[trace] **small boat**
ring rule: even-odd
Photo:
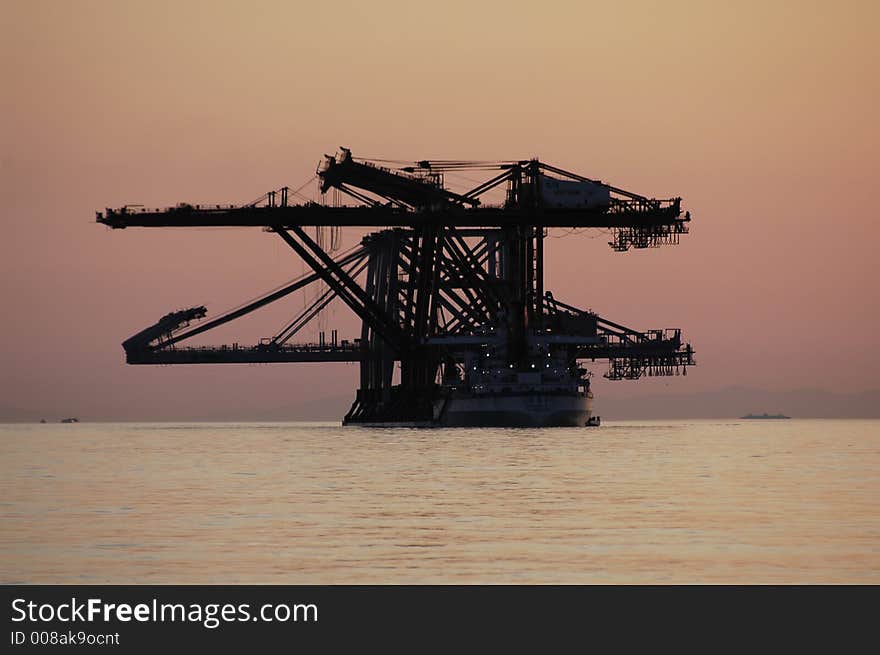
[[[600,426],[601,421],[600,416],[590,416],[590,418],[586,421],[585,426],[588,427],[596,427]]]
[[[80,419],[73,417],[69,417],[71,418],[65,418],[60,421],[62,423],[78,423]]]
[[[770,414],[766,413],[760,414],[748,414],[739,418],[743,419],[790,419],[791,417],[781,414]]]

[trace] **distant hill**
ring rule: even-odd
[[[793,418],[880,418],[880,390],[849,394],[835,393],[817,389],[805,389],[779,392],[739,387],[730,387],[722,390],[687,394],[653,395],[627,398],[597,396],[594,408],[597,414],[606,419],[727,418],[739,417],[749,413],[782,413]]]
[[[731,387],[722,390],[684,394],[662,394],[625,397],[598,393],[594,407],[596,414],[607,420],[624,419],[735,418],[750,413],[782,413],[793,418],[880,418],[880,390],[852,393],[835,393],[818,389],[805,389],[779,392],[741,387]],[[137,416],[129,416],[119,409],[107,408],[102,412],[98,407],[79,413],[73,408],[48,409],[41,411],[26,408],[0,407],[0,422],[38,422],[42,417],[52,424],[67,416],[77,416],[83,421],[297,421],[340,420],[350,407],[353,393],[287,405],[261,405],[259,398],[250,399],[244,406],[169,412],[164,408],[139,407]]]
[[[625,398],[597,395],[595,406],[596,413],[607,419],[726,418],[734,418],[750,413],[782,413],[793,418],[880,418],[880,390],[849,394],[838,394],[818,389],[809,389],[778,392],[739,387],[732,387],[716,391],[681,394],[636,396]],[[249,409],[247,418],[231,418],[227,420],[340,420],[350,407],[353,394],[347,394],[289,406],[260,409],[254,408]]]
[[[327,420],[340,421],[352,404],[354,392],[341,396],[317,399],[312,401],[284,406],[276,406],[263,408],[253,407],[237,412],[218,412],[216,417],[207,420],[236,420],[259,421],[320,421]]]

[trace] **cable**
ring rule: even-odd
[[[281,284],[274,288],[260,294],[240,304],[217,315],[215,318],[219,318],[238,310],[256,301],[295,283],[315,273],[312,271],[308,271],[288,281]],[[355,244],[347,251],[343,253],[336,259],[343,259],[360,247],[360,244]]]

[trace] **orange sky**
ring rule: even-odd
[[[880,359],[876,244],[880,235],[873,191],[880,158],[878,4],[871,2],[442,2],[203,2],[13,2],[3,3],[0,180],[5,236],[0,246],[4,315],[0,328],[0,406],[118,417],[162,417],[220,406],[275,406],[354,391],[354,366],[125,367],[120,341],[173,308],[205,303],[214,314],[298,274],[302,266],[279,240],[257,230],[109,230],[94,224],[94,211],[127,203],[243,202],[286,184],[296,186],[311,176],[321,154],[347,144],[355,155],[401,159],[442,158],[506,159],[532,156],[646,195],[682,197],[694,217],[692,232],[676,247],[620,254],[587,235],[549,241],[548,286],[557,297],[637,328],[683,327],[700,363],[686,378],[596,384],[597,396],[712,390],[735,384],[776,390],[815,386],[843,392],[876,388]],[[249,340],[272,334],[295,305],[271,317],[212,338]],[[340,310],[327,320],[352,333],[354,323]]]

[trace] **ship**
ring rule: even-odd
[[[395,412],[397,420],[375,420],[371,415],[358,413],[360,404],[357,400],[342,422],[346,425],[367,423],[373,426],[394,427],[405,425],[417,427],[572,427],[598,426],[598,417],[593,416],[593,394],[590,388],[590,372],[567,359],[566,353],[548,349],[547,356],[522,368],[510,365],[502,358],[493,358],[488,351],[484,357],[474,357],[463,366],[449,367],[450,376],[434,389],[430,420],[400,421],[400,411]],[[458,373],[464,368],[465,375]]]
[[[575,390],[550,391],[546,388],[527,387],[507,392],[500,391],[494,392],[488,390],[484,393],[453,395],[440,408],[437,424],[446,427],[582,427],[594,425],[592,413],[593,397],[591,391],[579,387]]]
[[[751,413],[739,418],[743,419],[790,419],[791,417],[781,414],[769,414],[765,412],[761,414],[755,414]]]

